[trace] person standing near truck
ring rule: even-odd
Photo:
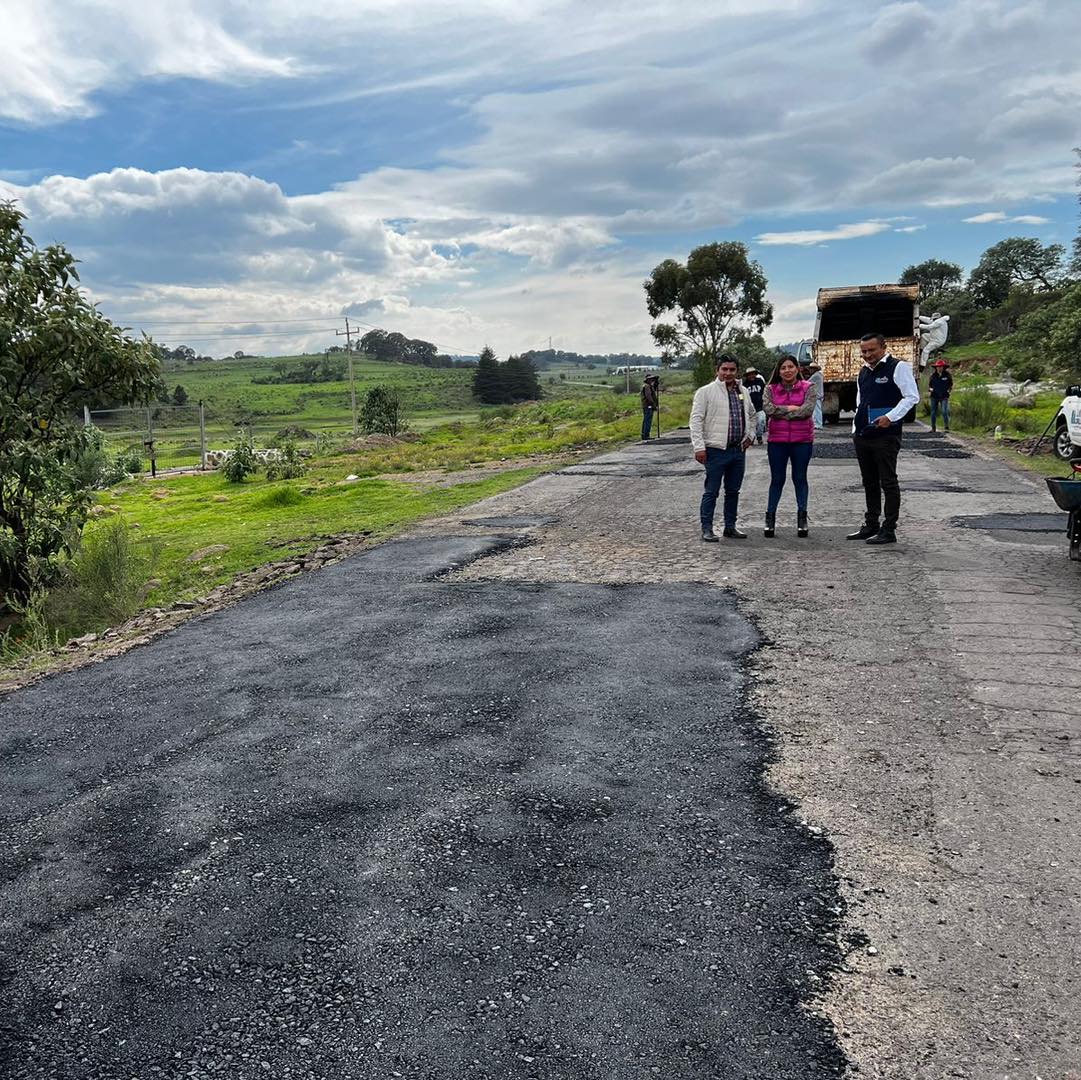
[[[812,383],[815,391],[815,404],[813,414],[813,425],[816,431],[823,427],[823,416],[822,403],[824,392],[824,379],[820,367],[807,356],[801,364],[801,374],[803,379]]]
[[[857,406],[853,432],[853,439],[865,494],[866,508],[865,522],[860,529],[848,535],[847,539],[864,541],[874,546],[895,543],[900,507],[900,489],[896,467],[902,440],[902,421],[919,402],[919,391],[910,364],[898,360],[887,352],[885,336],[881,333],[865,334],[859,341],[863,365],[857,377]]]
[[[744,540],[747,534],[737,529],[738,501],[745,470],[746,451],[753,439],[755,415],[749,394],[738,378],[738,361],[723,353],[717,360],[715,380],[699,388],[694,395],[689,422],[690,433],[695,460],[705,466],[705,484],[700,506],[700,519],[703,542],[718,542],[713,529],[714,512],[722,483],[724,487],[724,538]]]
[[[644,379],[640,395],[643,415],[641,438],[644,442],[650,438],[653,415],[659,408],[659,377],[655,375],[647,375]]]
[[[761,446],[766,429],[766,415],[763,409],[763,396],[766,384],[765,380],[752,365],[745,369],[743,380],[743,384],[749,395],[756,414],[755,441]]]
[[[945,360],[939,359],[933,365],[934,369],[929,380],[930,406],[930,421],[932,433],[937,431],[937,420],[938,414],[941,410],[945,432],[950,432],[950,415],[949,400],[953,385],[953,379]]]

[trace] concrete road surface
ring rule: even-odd
[[[797,540],[790,488],[772,542],[759,531],[767,472],[762,448],[751,450],[742,506],[748,541],[702,545],[696,523],[701,475],[683,435],[601,456],[417,529],[413,537],[288,584],[120,658],[2,698],[1,1075],[20,1077],[763,1077],[863,1076],[905,1080],[1081,1078],[1081,777],[1077,663],[1081,581],[1043,483],[919,430],[905,437],[901,544],[878,550],[842,539],[863,514],[856,465],[844,436],[827,432],[812,464],[811,538]]]

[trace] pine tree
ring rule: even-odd
[[[473,393],[483,404],[499,404],[507,400],[504,373],[492,349],[486,344],[481,352],[473,381]]]
[[[529,357],[511,356],[505,364],[506,395],[508,400],[515,402],[540,399],[542,393],[535,367]]]

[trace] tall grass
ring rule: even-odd
[[[43,605],[43,618],[52,633],[60,637],[119,623],[132,616],[142,604],[146,583],[157,561],[159,551],[153,544],[136,541],[124,520],[118,516],[87,530],[77,554],[69,566],[65,580],[48,594]]]
[[[950,397],[951,423],[959,427],[980,431],[991,431],[998,425],[1007,425],[1011,418],[1011,410],[1004,399],[993,394],[983,386],[955,393]]]

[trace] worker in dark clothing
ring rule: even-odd
[[[659,375],[647,375],[643,382],[641,393],[641,400],[643,415],[641,437],[644,442],[650,438],[653,417],[659,408]]]
[[[762,445],[766,427],[766,415],[764,411],[763,397],[767,381],[760,375],[754,367],[747,367],[744,373],[743,384],[749,395],[755,412],[755,440],[758,445]]]
[[[929,381],[930,407],[930,421],[932,433],[937,431],[937,420],[939,412],[941,412],[946,433],[950,431],[950,411],[949,400],[953,385],[953,379],[945,360],[939,359],[933,365],[934,369]]]

